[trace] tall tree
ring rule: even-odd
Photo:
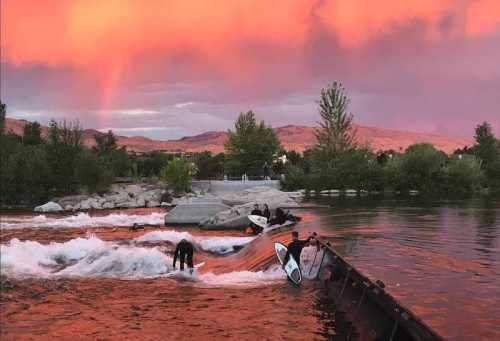
[[[322,89],[321,93],[321,97],[318,103],[319,107],[320,121],[315,133],[316,141],[316,150],[322,154],[322,157],[332,158],[337,154],[356,147],[356,143],[355,136],[356,132],[353,126],[353,114],[347,111],[350,100],[344,87],[340,83],[334,82],[326,88]]]
[[[477,126],[475,130],[475,138],[476,144],[474,147],[475,153],[482,161],[483,168],[486,167],[490,163],[494,162],[497,157],[498,150],[497,149],[497,140],[493,134],[491,125],[487,122],[483,122],[483,123]]]
[[[105,134],[98,134],[94,135],[94,138],[96,142],[96,145],[92,148],[99,154],[104,154],[117,149],[117,140],[112,131],[108,130],[109,131]]]
[[[229,172],[234,175],[248,174],[249,175],[260,175],[263,173],[265,164],[271,165],[276,155],[281,148],[280,142],[273,129],[265,124],[263,120],[258,124],[255,115],[252,111],[240,114],[236,122],[234,131],[228,130],[229,136],[224,146],[227,156],[227,161],[226,165]]]
[[[57,193],[61,194],[74,192],[77,187],[77,183],[74,172],[77,159],[83,147],[82,136],[83,138],[83,132],[78,122],[72,123],[63,122],[59,123],[53,120],[49,123],[48,142],[48,157],[52,173],[52,184]]]
[[[38,145],[42,143],[43,142],[41,134],[42,133],[41,129],[41,125],[37,122],[35,120],[35,122],[25,125],[23,129],[23,144],[26,145]]]
[[[5,126],[6,110],[6,104],[0,101],[0,135],[4,133]]]

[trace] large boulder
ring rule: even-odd
[[[255,204],[259,204],[262,210],[263,204],[267,204],[272,211],[279,207],[294,207],[298,206],[297,202],[287,193],[268,187],[254,187],[238,193],[224,195],[222,198],[223,203],[235,205],[229,209],[218,213],[211,218],[204,221],[201,225],[202,228],[211,229],[238,229],[247,227],[250,223],[247,217],[251,212]]]
[[[198,224],[203,221],[205,221],[220,212],[230,209],[230,207],[219,201],[206,200],[198,199],[182,204],[177,205],[175,208],[168,212],[165,218],[165,225],[186,224]]]
[[[297,202],[292,197],[289,193],[278,190],[277,189],[264,186],[260,186],[247,189],[240,192],[226,194],[221,197],[223,202],[228,205],[231,206],[243,205],[249,203],[258,203],[259,205],[268,204],[269,208],[286,207],[297,206]]]
[[[57,203],[52,201],[47,203],[46,204],[35,207],[34,210],[36,212],[59,212],[63,211],[63,208]]]

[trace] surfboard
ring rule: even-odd
[[[299,267],[297,262],[292,255],[289,255],[288,262],[284,265],[284,270],[288,277],[291,281],[298,285],[302,282],[302,275]],[[287,247],[279,242],[275,242],[274,246],[278,259],[282,265],[286,256],[287,251]]]
[[[255,215],[248,215],[248,218],[251,222],[260,227],[265,228],[268,226],[267,218],[261,216]]]

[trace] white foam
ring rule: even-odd
[[[2,273],[13,276],[50,277],[60,276],[71,277],[99,277],[138,278],[157,277],[168,273],[172,259],[155,248],[146,248],[126,246],[122,246],[109,242],[105,242],[95,237],[88,238],[77,238],[64,243],[52,243],[45,245],[32,241],[21,241],[14,239],[7,244],[0,246],[0,266]]]
[[[156,212],[146,215],[112,214],[101,216],[91,216],[87,213],[81,212],[75,215],[58,217],[42,215],[38,215],[33,217],[22,217],[2,216],[2,220],[0,226],[3,229],[30,228],[30,227],[39,228],[69,228],[92,227],[103,227],[130,226],[134,224],[161,225],[164,223],[164,219],[165,213]]]
[[[287,278],[280,265],[274,265],[263,271],[259,271],[255,272],[251,271],[238,271],[220,274],[207,273],[199,275],[199,278],[205,285],[213,287],[258,287],[258,286],[274,284],[280,281],[282,281]]]
[[[0,245],[0,269],[3,274],[15,277],[40,277],[44,278],[67,277],[106,277],[130,279],[169,277],[185,281],[195,281],[202,285],[213,287],[251,287],[272,284],[287,278],[280,266],[276,265],[264,271],[238,271],[221,274],[206,273],[198,275],[198,270],[204,263],[197,264],[193,273],[174,270],[170,267],[172,263],[172,258],[164,254],[156,248],[148,248],[105,242],[94,236],[87,238],[78,238],[62,243],[41,244],[34,241],[20,241],[14,238],[7,244]]]
[[[170,231],[154,231],[145,234],[135,240],[141,242],[169,241],[170,242],[176,244],[183,239],[185,239],[195,244],[205,251],[220,254],[225,254],[235,252],[235,248],[241,247],[253,241],[256,237],[224,237],[194,236],[188,232]]]

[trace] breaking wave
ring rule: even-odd
[[[40,228],[78,228],[83,227],[130,226],[135,223],[143,225],[163,225],[165,213],[156,212],[146,215],[112,214],[101,216],[91,216],[87,213],[79,213],[75,215],[59,217],[54,217],[43,215],[38,215],[34,217],[15,217],[3,216],[2,221],[0,225],[2,229],[6,229],[27,228],[31,227]]]
[[[135,240],[138,242],[144,242],[167,241],[176,244],[183,239],[185,239],[193,243],[203,250],[209,252],[220,254],[226,254],[234,252],[251,242],[256,238],[254,237],[231,237],[227,236],[223,237],[195,236],[187,232],[171,231],[154,231],[145,234]]]
[[[282,270],[277,264],[263,271],[236,271],[220,274],[202,273],[203,263],[195,265],[193,273],[177,271],[172,268],[172,258],[155,247],[149,248],[130,245],[121,245],[111,242],[104,241],[94,236],[87,238],[78,238],[62,243],[41,244],[35,241],[21,241],[13,238],[9,243],[0,245],[0,266],[2,274],[14,277],[56,278],[61,277],[80,277],[89,278],[104,277],[126,279],[160,278],[166,277],[184,281],[193,281],[202,286],[217,287],[225,286],[234,287],[247,287],[267,285],[286,278]],[[225,237],[215,237],[224,239]]]
[[[200,279],[205,285],[218,287],[222,286],[231,287],[250,287],[276,283],[278,281],[282,281],[286,279],[286,276],[280,265],[276,264],[263,271],[259,271],[255,272],[251,271],[236,271],[227,273],[219,274],[207,273],[198,275]]]

